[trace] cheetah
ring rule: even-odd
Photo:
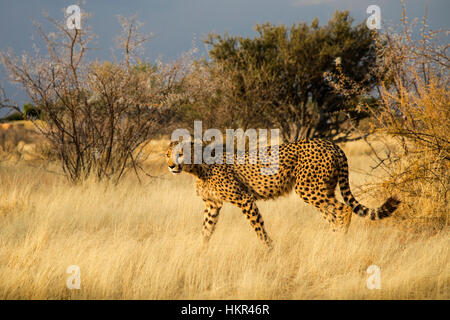
[[[268,157],[273,160],[278,155],[277,171],[272,174],[263,174],[260,169],[266,164],[255,151],[246,151],[244,155],[246,161],[220,164],[193,164],[194,143],[191,142],[191,161],[184,161],[182,148],[174,148],[180,142],[171,142],[166,154],[170,173],[178,174],[184,172],[191,174],[196,178],[196,192],[203,200],[205,204],[203,226],[202,232],[204,241],[208,242],[214,231],[223,203],[228,202],[240,208],[250,223],[262,243],[271,248],[272,242],[265,229],[263,219],[256,204],[256,200],[263,200],[274,199],[288,193],[293,190],[307,203],[316,207],[331,226],[334,231],[341,231],[346,233],[350,225],[352,213],[375,220],[381,219],[391,216],[401,202],[395,197],[389,197],[381,207],[374,209],[368,208],[357,202],[350,190],[347,158],[342,149],[331,141],[320,139],[303,139],[293,143],[286,143],[278,145],[278,150],[269,146],[267,150]],[[335,190],[338,183],[345,204],[338,201],[335,196]],[[257,157],[257,161],[250,162],[251,157]]]

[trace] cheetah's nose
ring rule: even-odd
[[[181,168],[177,168],[176,165],[171,165],[173,166],[169,166],[169,171],[174,174],[177,174],[181,172]]]

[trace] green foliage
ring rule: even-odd
[[[27,119],[40,119],[41,113],[41,111],[31,103],[26,103],[28,104],[24,104],[23,109],[24,118]]]
[[[317,19],[309,25],[302,23],[295,24],[288,28],[283,25],[274,26],[269,23],[256,26],[257,36],[253,38],[225,35],[211,34],[205,42],[211,46],[209,53],[212,59],[210,64],[211,68],[221,67],[225,75],[231,82],[230,91],[226,93],[237,107],[236,111],[241,119],[249,118],[253,119],[251,125],[268,124],[282,129],[283,137],[287,140],[295,140],[303,136],[320,136],[338,140],[338,136],[351,134],[342,130],[344,122],[348,119],[359,120],[367,115],[357,112],[357,97],[337,93],[329,83],[326,74],[335,72],[338,65],[345,76],[365,87],[372,88],[377,80],[369,74],[376,61],[375,42],[371,33],[364,24],[353,26],[353,19],[345,12],[336,12],[327,25],[320,26]]]
[[[15,121],[19,121],[24,120],[23,114],[20,112],[15,112],[11,114],[10,115],[3,118],[1,120],[5,122]]]
[[[41,115],[40,109],[36,107],[32,104],[28,103],[23,105],[23,112],[16,111],[5,117],[1,119],[0,118],[0,122],[21,121],[21,120],[32,119],[39,119]]]

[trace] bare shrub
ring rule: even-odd
[[[139,34],[140,24],[133,18],[119,18],[124,31],[118,38],[119,55],[122,51],[120,62],[88,62],[85,56],[93,36],[87,27],[87,23],[83,23],[83,29],[68,30],[64,24],[48,18],[56,32],[46,34],[40,25],[35,25],[46,45],[48,54],[43,55],[38,52],[32,57],[25,55],[17,57],[11,51],[0,53],[1,61],[9,72],[11,80],[22,85],[33,102],[40,110],[44,121],[35,121],[36,126],[48,140],[57,153],[65,173],[71,181],[77,182],[94,174],[99,180],[106,179],[118,182],[125,172],[131,169],[137,174],[144,156],[142,151],[150,137],[169,121],[171,116],[170,105],[177,99],[171,96],[178,86],[182,69],[178,64],[171,65],[143,63],[139,56],[142,44],[150,38]]]

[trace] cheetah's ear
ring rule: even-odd
[[[193,139],[191,135],[190,139],[185,139],[185,137],[187,137],[182,135],[178,137],[178,140],[171,140],[170,142],[170,146],[174,146],[179,144],[185,142],[193,141]]]

